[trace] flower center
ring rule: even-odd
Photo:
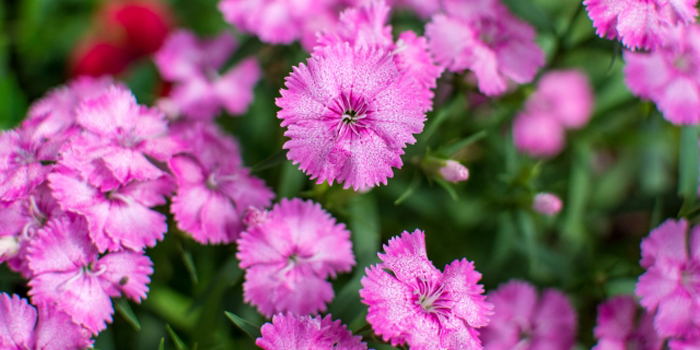
[[[673,62],[674,67],[680,72],[685,74],[689,74],[692,73],[694,66],[692,60],[692,58],[686,53],[676,56]]]
[[[454,303],[446,289],[444,284],[434,281],[429,277],[421,277],[417,279],[417,289],[413,291],[417,296],[415,303],[420,306],[423,311],[427,313],[437,314],[439,316],[443,316],[449,313]]]
[[[340,138],[349,135],[361,136],[362,130],[370,126],[369,118],[372,112],[370,108],[363,98],[355,97],[351,95],[342,94],[327,106],[334,114],[330,122],[334,125],[338,137]]]
[[[691,295],[695,295],[700,293],[700,266],[697,264],[691,262],[689,266],[682,270],[681,275],[681,284]]]

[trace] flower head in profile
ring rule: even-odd
[[[16,295],[9,296],[3,292],[0,296],[0,347],[4,349],[43,349],[47,350],[80,349],[91,346],[90,332],[72,321],[70,316],[53,305],[49,304],[41,304],[38,309],[28,303],[26,299],[22,299]]]
[[[530,82],[544,63],[544,53],[534,42],[536,33],[529,24],[513,16],[507,8],[498,1],[490,0],[444,0],[443,5],[444,13],[435,14],[426,26],[425,30],[430,50],[438,63],[453,72],[460,72],[468,69],[474,72],[478,80],[479,90],[489,96],[505,93],[508,80],[521,84]]]
[[[598,344],[591,350],[624,350],[628,349],[649,350],[660,350],[662,347],[663,339],[659,337],[653,327],[653,313],[640,311],[636,300],[631,296],[617,296],[606,301],[598,306],[597,324],[594,330],[594,334],[598,340]]]
[[[697,74],[700,63],[700,26],[696,25],[674,27],[664,33],[664,44],[650,53],[628,51],[623,54],[626,64],[623,70],[625,75],[625,82],[631,92],[639,97],[653,101],[662,113],[664,118],[676,125],[700,124],[700,79]]]
[[[238,45],[232,34],[225,32],[213,38],[201,39],[189,30],[178,30],[169,36],[154,58],[156,65],[164,79],[175,83],[171,95],[167,100],[184,116],[195,119],[210,119],[217,116],[223,107],[230,115],[244,114],[253,99],[253,88],[260,78],[261,70],[255,58],[247,58],[220,75],[219,71]]]
[[[362,336],[353,336],[351,331],[347,330],[345,325],[341,324],[340,320],[333,321],[330,314],[322,318],[318,315],[314,317],[306,315],[296,315],[288,313],[274,315],[271,323],[267,323],[261,327],[262,336],[256,340],[256,345],[266,350],[309,349],[326,349],[367,350],[367,345],[362,340]]]
[[[640,263],[647,271],[639,277],[635,292],[640,299],[640,304],[650,313],[656,312],[654,319],[654,327],[661,337],[679,337],[690,336],[700,328],[700,226],[695,226],[689,231],[688,223],[683,219],[677,221],[669,219],[653,230],[641,243],[642,257]]]
[[[552,216],[555,215],[561,211],[563,207],[563,203],[561,199],[555,194],[547,192],[540,192],[533,197],[533,202],[532,206],[533,210],[544,215]]]
[[[697,0],[666,1],[662,0],[585,0],[584,3],[598,35],[610,39],[619,39],[623,45],[631,49],[641,48],[646,49],[654,49],[664,42],[663,33],[667,28],[680,24],[687,24],[695,21],[698,12],[696,8]]]
[[[346,43],[325,48],[322,55],[311,57],[306,64],[296,67],[286,81],[286,88],[281,91],[282,96],[275,101],[281,109],[278,113],[282,126],[288,128],[284,135],[290,138],[283,147],[290,150],[286,156],[319,183],[327,180],[331,185],[334,181],[343,182],[346,189],[351,186],[356,190],[365,189],[387,181],[393,174],[392,167],[400,168],[402,164],[401,157],[405,145],[415,143],[413,135],[422,131],[425,118],[425,107],[429,102],[423,90],[414,80],[399,72],[390,54],[381,49],[365,47],[351,47]]]
[[[290,312],[302,315],[324,311],[327,303],[333,298],[334,294],[331,283],[325,280],[329,277],[335,277],[337,272],[348,272],[355,263],[350,238],[350,233],[343,224],[337,224],[335,220],[316,203],[295,199],[290,200],[284,199],[272,208],[262,221],[248,228],[239,238],[237,257],[240,261],[240,267],[246,269],[244,288],[244,299],[256,306],[261,313],[269,316],[281,312]]]
[[[196,123],[186,123],[181,127],[176,128],[182,140],[189,146],[186,152],[172,158],[169,162],[169,166],[178,184],[176,195],[172,199],[171,210],[180,229],[191,234],[194,239],[203,244],[232,243],[244,229],[243,218],[249,208],[263,208],[269,206],[274,194],[260,179],[251,175],[249,170],[243,166],[238,145],[233,138],[220,131],[214,124]]]
[[[36,238],[31,244],[28,255],[29,266],[33,273],[33,277],[29,282],[30,289],[29,294],[34,304],[54,304],[69,315],[74,322],[85,327],[95,335],[106,328],[106,320],[111,322],[113,310],[110,297],[117,297],[122,294],[138,302],[145,298],[150,280],[149,275],[153,272],[151,260],[142,253],[127,251],[106,254],[100,257],[87,233],[87,228],[83,220],[79,219],[73,221],[66,219],[49,222],[45,228],[38,231]]]
[[[412,233],[405,232],[399,237],[392,238],[384,248],[385,253],[378,255],[383,262],[366,269],[366,275],[361,281],[363,287],[360,291],[362,302],[369,306],[367,320],[378,335],[395,346],[406,342],[413,349],[482,349],[476,328],[487,326],[493,305],[484,300],[483,287],[477,283],[481,276],[474,268],[473,263],[466,260],[456,260],[445,267],[444,272],[437,269],[427,258],[424,233],[420,229]]]
[[[487,300],[494,304],[494,313],[488,326],[483,329],[481,337],[486,350],[532,349],[571,349],[575,343],[576,329],[576,313],[567,298],[562,292],[552,289],[545,290],[539,298],[536,288],[528,283],[514,280],[502,285],[495,291],[489,293]]]

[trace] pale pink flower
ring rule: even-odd
[[[598,306],[597,324],[594,330],[594,334],[598,340],[598,344],[591,350],[624,350],[628,349],[645,350],[660,350],[663,344],[662,339],[657,334],[653,327],[653,313],[638,311],[638,305],[635,299],[631,296],[617,296],[606,301]]]
[[[530,284],[522,281],[513,280],[505,284],[501,284],[497,290],[489,293],[487,300],[493,303],[494,307],[489,325],[483,328],[481,337],[485,350],[536,349],[571,349],[575,343],[576,327],[576,314],[567,297],[561,292],[555,289],[546,289],[539,298],[536,288]]]
[[[245,301],[255,305],[261,313],[269,317],[276,313],[287,312],[304,315],[326,310],[326,305],[334,296],[332,284],[325,280],[329,277],[335,277],[337,272],[348,272],[355,263],[350,238],[350,233],[343,224],[337,224],[335,220],[317,204],[295,198],[291,200],[284,199],[270,210],[264,221],[250,227],[239,237],[237,257],[240,261],[240,267],[246,269],[245,280],[243,285]]]
[[[318,315],[314,317],[306,315],[296,315],[288,313],[274,315],[271,323],[264,324],[261,328],[262,337],[256,339],[256,345],[266,350],[313,349],[333,349],[356,350],[367,350],[367,345],[362,340],[362,336],[353,336],[351,331],[347,330],[340,320],[332,321],[331,314],[322,318]]]
[[[640,276],[636,286],[635,294],[641,298],[640,303],[650,313],[656,311],[654,319],[654,327],[661,337],[680,336],[686,336],[700,327],[700,226],[694,226],[688,233],[688,223],[683,219],[677,221],[669,219],[652,231],[647,238],[643,239],[641,246],[642,254],[641,265],[648,270]]]
[[[646,49],[653,49],[664,42],[663,33],[669,27],[678,24],[687,24],[695,21],[695,17],[698,13],[696,8],[697,0],[584,0],[584,4],[599,36],[613,39],[617,38],[627,47],[631,49],[641,48]]]
[[[594,98],[592,88],[587,76],[582,72],[575,70],[559,70],[545,73],[538,82],[535,92],[528,98],[525,108],[529,113],[546,115],[557,120],[567,129],[577,129],[586,125],[590,119],[593,107]]]
[[[400,168],[402,164],[401,157],[405,145],[415,143],[413,135],[422,131],[425,118],[425,106],[429,103],[423,89],[411,78],[399,72],[390,54],[381,49],[362,47],[351,48],[347,43],[325,48],[322,56],[313,56],[308,61],[308,66],[300,63],[286,80],[286,85],[276,103],[281,109],[278,113],[282,126],[288,128],[284,135],[290,138],[283,147],[290,150],[286,156],[319,183],[327,180],[331,184],[335,181],[344,182],[344,188],[352,187],[359,190],[387,182],[387,178],[393,176],[392,167]]]
[[[23,299],[16,295],[10,296],[4,292],[0,296],[0,349],[33,349],[52,350],[79,349],[91,347],[90,332],[72,321],[69,315],[50,304],[43,304],[39,306],[38,310]]]
[[[167,120],[160,111],[137,104],[136,99],[130,91],[118,86],[113,86],[97,97],[83,102],[77,112],[77,123],[86,130],[71,141],[63,151],[62,165],[80,172],[89,182],[103,190],[112,190],[133,180],[154,180],[164,175],[163,171],[153,164],[149,158],[162,162],[166,161],[184,147],[168,134]]]
[[[30,247],[28,256],[29,266],[34,274],[29,283],[30,288],[29,294],[34,304],[55,303],[58,308],[69,314],[74,322],[84,326],[95,335],[106,328],[105,321],[111,322],[113,310],[110,297],[117,297],[122,294],[138,302],[145,298],[150,280],[149,275],[153,272],[151,260],[142,253],[127,251],[112,253],[99,257],[98,252],[88,236],[85,224],[82,220],[71,221],[64,219],[51,222],[38,232]]]
[[[556,194],[544,192],[542,192],[535,195],[532,206],[533,210],[544,215],[551,216],[555,215],[561,211],[563,207],[563,202]]]
[[[700,64],[700,27],[696,25],[676,27],[666,32],[664,44],[652,52],[647,53],[627,51],[623,54],[626,64],[623,70],[625,75],[625,81],[630,91],[639,97],[653,101],[666,119],[672,123],[678,125],[696,124],[700,123],[700,76],[698,68]]]
[[[563,149],[565,145],[565,130],[562,124],[557,120],[546,115],[538,114],[529,114],[526,112],[517,116],[513,123],[513,140],[516,148],[535,157],[552,157],[560,153]]]
[[[165,80],[175,82],[169,101],[174,104],[178,111],[188,117],[196,119],[210,119],[220,114],[223,107],[230,115],[239,115],[245,113],[253,98],[253,88],[260,78],[261,70],[257,62],[253,57],[244,60],[224,73],[219,74],[219,70],[237,47],[237,43],[234,37],[229,33],[225,32],[213,38],[207,39],[199,39],[192,32],[185,30],[178,30],[167,38],[164,44],[154,57],[155,63]]]
[[[87,219],[90,237],[100,252],[127,249],[139,251],[147,247],[154,247],[157,241],[162,239],[167,229],[166,217],[162,214],[148,208],[167,203],[165,199],[173,190],[173,182],[168,176],[149,181],[133,181],[127,184],[108,191],[103,191],[89,183],[75,172],[65,169],[60,170],[49,175],[50,186],[56,199],[63,210],[80,214]]]
[[[469,172],[467,168],[463,165],[456,161],[452,160],[447,160],[444,165],[439,170],[444,180],[455,183],[461,182],[467,180],[469,176]]]
[[[487,326],[493,305],[484,300],[483,287],[477,283],[481,276],[474,268],[473,263],[465,259],[457,260],[446,266],[443,273],[433,266],[426,253],[424,232],[417,230],[412,233],[404,232],[401,236],[392,238],[384,248],[385,254],[378,254],[383,262],[366,269],[366,275],[361,281],[363,287],[360,291],[362,302],[369,306],[367,320],[372,326],[376,334],[393,345],[408,343],[411,349],[482,349],[476,328]]]
[[[496,0],[480,0],[458,1],[444,1],[444,14],[436,14],[426,26],[425,31],[430,50],[438,63],[454,73],[468,69],[474,72],[478,80],[479,90],[489,96],[502,94],[506,91],[508,80],[521,84],[530,82],[544,63],[544,53],[534,42],[536,33],[529,24],[513,16],[506,7]]]

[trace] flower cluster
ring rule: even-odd
[[[593,106],[593,92],[586,75],[576,70],[551,71],[542,76],[536,90],[526,102],[525,108],[515,119],[513,125],[513,137],[515,146],[519,149],[537,157],[549,157],[557,155],[565,147],[565,129],[578,129],[584,127],[589,121]]]
[[[602,304],[598,306],[597,324],[594,330],[595,335],[598,339],[598,343],[592,350],[621,350],[625,349],[658,350],[662,349],[662,338],[658,336],[653,327],[653,313],[643,312],[638,312],[638,306],[636,300],[631,296],[618,296],[608,300]]]
[[[160,101],[158,105],[172,117],[183,115],[188,118],[206,120],[216,117],[220,112],[222,107],[231,115],[244,114],[253,98],[253,88],[260,78],[261,70],[255,58],[245,59],[224,73],[218,73],[236,48],[237,42],[230,33],[225,32],[213,38],[200,40],[190,31],[181,29],[170,35],[161,48],[154,56],[154,60],[162,76],[166,81],[175,83],[170,96]]]
[[[378,254],[383,262],[366,269],[366,275],[361,281],[363,287],[360,291],[362,302],[368,305],[367,321],[371,324],[376,334],[393,345],[408,343],[412,349],[481,349],[477,328],[487,326],[493,305],[484,300],[483,287],[477,283],[482,275],[474,269],[473,263],[466,260],[456,260],[445,267],[444,272],[437,269],[428,259],[425,246],[425,234],[417,229],[414,233],[404,232],[401,236],[392,238],[388,245],[384,245],[384,254]]]

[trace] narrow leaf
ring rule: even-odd
[[[449,157],[453,155],[463,148],[468,146],[488,136],[486,130],[482,130],[463,139],[452,144],[444,146],[438,149],[436,153]]]
[[[397,205],[401,204],[404,200],[410,197],[420,186],[421,181],[421,177],[419,173],[417,172],[416,172],[411,182],[404,192],[399,197],[399,198],[395,200],[394,204]]]
[[[128,302],[125,298],[120,298],[115,300],[115,310],[119,313],[125,318],[127,322],[133,326],[135,330],[140,331],[141,327],[140,323],[135,315],[132,310]]]
[[[170,326],[169,324],[166,324],[166,328],[177,350],[188,350],[188,348],[186,345],[174,331]]]
[[[229,312],[225,312],[226,316],[238,327],[248,335],[254,340],[261,336],[260,331],[260,327],[257,327],[246,320],[242,318],[235,314]]]
[[[437,178],[433,180],[446,190],[453,200],[456,201],[458,200],[458,196],[456,191],[451,184],[444,180]]]
[[[698,185],[698,159],[699,155],[698,148],[698,137],[697,128],[693,126],[686,126],[681,128],[680,132],[679,165],[679,181],[678,194],[691,201],[695,199],[697,195]]]
[[[163,337],[162,336],[158,350],[165,350],[165,338]]]
[[[288,150],[284,149],[270,156],[266,159],[255,165],[251,168],[251,172],[255,172],[263,170],[277,166],[281,164],[287,160],[287,151]]]
[[[197,271],[194,262],[191,252],[187,251],[183,248],[181,252],[181,255],[184,263],[189,275],[190,279],[193,284],[193,285],[197,285],[199,282]]]

